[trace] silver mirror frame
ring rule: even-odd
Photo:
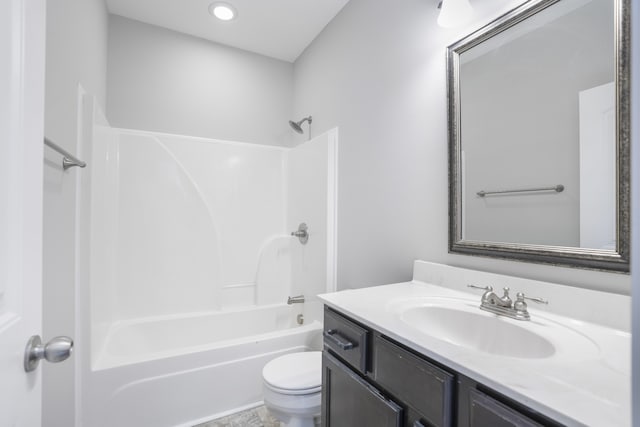
[[[629,272],[630,246],[630,34],[631,0],[615,0],[615,19],[616,105],[617,167],[617,247],[616,251],[569,247],[462,240],[462,228],[460,166],[461,145],[460,130],[460,107],[459,57],[462,53],[544,9],[562,0],[530,0],[462,39],[447,48],[448,120],[449,155],[449,253],[499,258],[527,262],[627,273]]]

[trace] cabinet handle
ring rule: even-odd
[[[344,340],[342,336],[338,332],[338,331],[334,329],[330,329],[323,332],[323,336],[330,341],[337,345],[340,349],[344,350],[348,350],[352,349],[357,346],[355,344],[347,340]]]
[[[413,423],[413,427],[425,427],[425,426],[421,421],[417,420]]]

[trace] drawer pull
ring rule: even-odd
[[[344,340],[342,336],[338,332],[338,331],[334,329],[330,329],[323,332],[323,336],[330,341],[337,345],[340,349],[344,350],[348,350],[352,349],[357,346],[353,343],[347,340]]]

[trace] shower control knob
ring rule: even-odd
[[[26,372],[30,372],[36,369],[41,359],[44,359],[50,362],[57,363],[65,360],[72,354],[74,342],[71,338],[64,336],[59,336],[52,339],[47,343],[43,344],[39,335],[34,335],[29,340],[25,349],[24,364],[24,368]]]
[[[291,232],[291,236],[297,237],[299,239],[300,243],[304,245],[308,242],[309,237],[308,228],[306,224],[307,223],[301,223],[296,231]]]

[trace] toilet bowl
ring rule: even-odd
[[[320,417],[321,403],[321,351],[315,351],[286,354],[267,363],[263,369],[263,386],[264,404],[274,418],[281,422],[284,427],[313,427]]]

